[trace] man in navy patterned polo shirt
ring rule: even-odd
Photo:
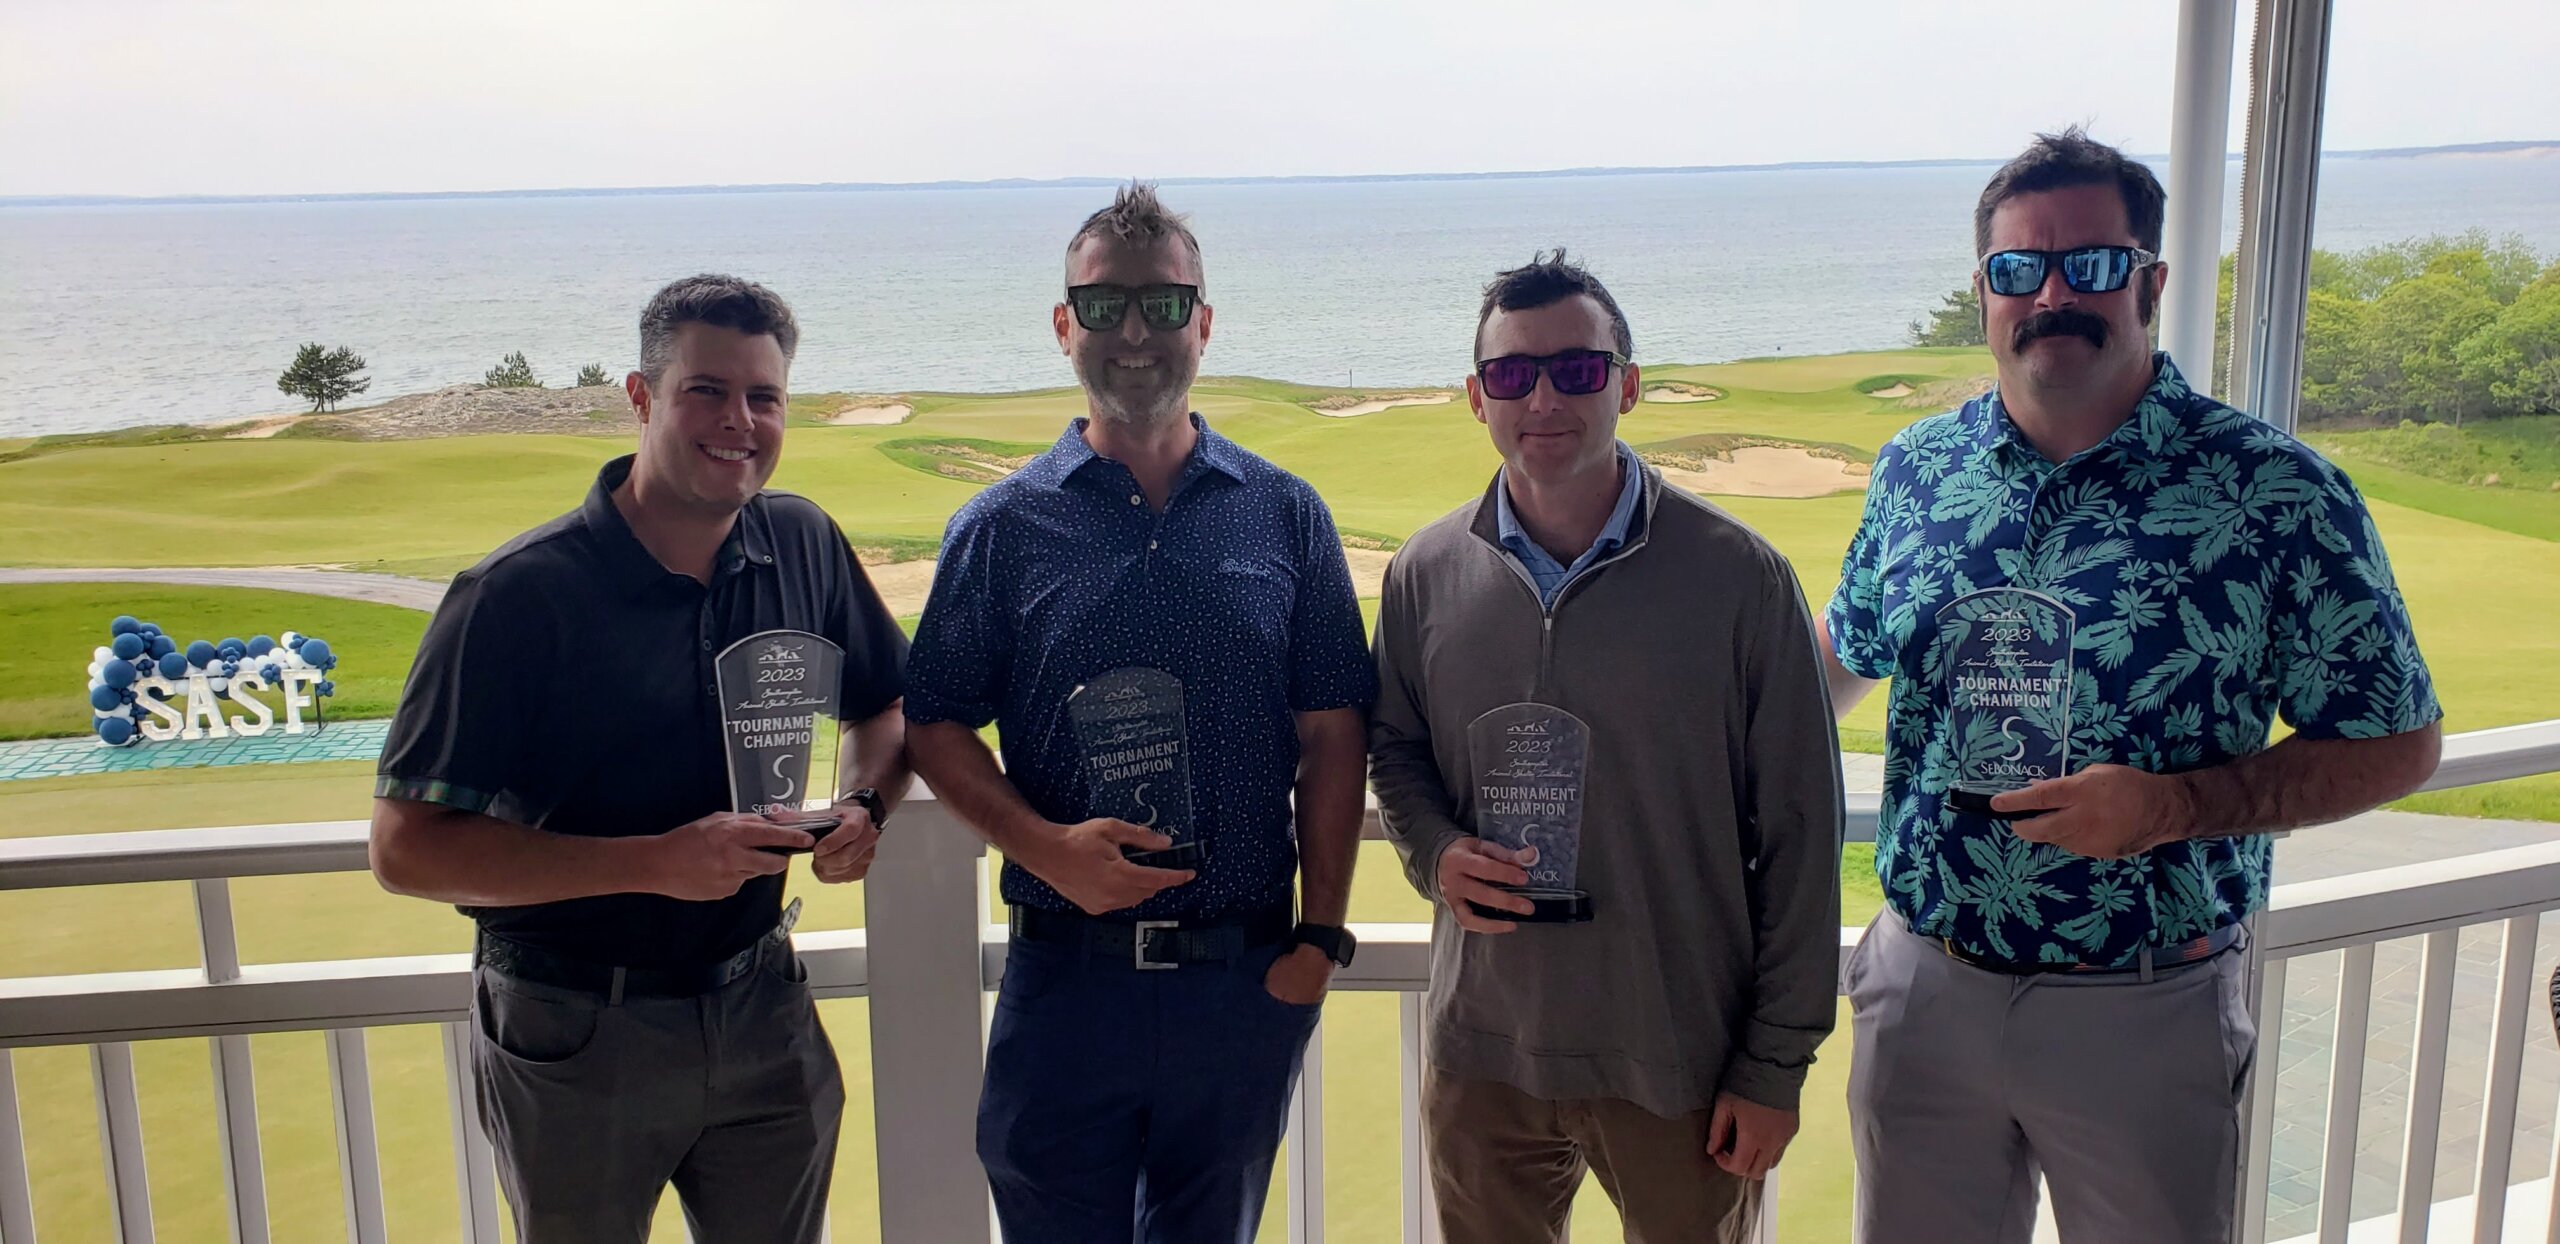
[[[1344,923],[1363,810],[1366,711],[1376,684],[1345,559],[1326,507],[1308,485],[1220,436],[1190,410],[1190,387],[1211,328],[1197,239],[1141,184],[1084,223],[1067,248],[1067,299],[1053,311],[1054,330],[1085,388],[1091,417],[1076,419],[1051,450],[971,501],[952,520],[911,657],[907,711],[914,764],[942,800],[1001,851],[1013,929],[989,1044],[977,1142],[1007,1239],[1031,1241],[1251,1241],[1258,1226],[1290,1093],[1331,972],[1353,953]],[[1174,843],[1100,804],[1070,708],[1082,688],[1134,666],[1180,681],[1179,745],[1162,733],[1121,751],[1187,753],[1190,816],[1173,828],[1202,854],[1195,866],[1150,867],[1123,857]],[[975,733],[991,720],[1001,727],[1003,770]]]
[[[1999,381],[1992,393],[1904,430],[1881,453],[1826,622],[1835,708],[1843,713],[1880,679],[1893,679],[1876,865],[1888,902],[1846,967],[1856,1046],[1850,1084],[1862,1240],[2025,1244],[2042,1173],[2066,1244],[2220,1242],[2231,1235],[2241,1093],[2256,1041],[2244,999],[2241,921],[2267,899],[2271,832],[2339,819],[2413,791],[2434,771],[2441,715],[2380,541],[2350,480],[2298,440],[2194,391],[2146,333],[2167,272],[2157,258],[2165,195],[2149,170],[2075,130],[2041,137],[1992,179],[1976,209],[1977,290]],[[1982,604],[2034,603],[2053,694],[2042,719],[2065,744],[2063,773],[1975,803],[1958,785],[2024,753],[2038,723],[2012,717],[1972,731],[1953,709],[1979,686],[1966,635]],[[2293,735],[2267,746],[2278,713]]]

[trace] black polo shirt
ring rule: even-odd
[[[426,631],[380,761],[377,796],[443,804],[558,833],[602,837],[655,835],[731,806],[714,685],[714,657],[732,642],[761,631],[789,628],[822,635],[845,650],[840,706],[847,722],[871,718],[901,697],[906,642],[837,526],[814,502],[789,493],[763,492],[747,504],[722,549],[709,586],[669,570],[638,542],[610,498],[632,468],[628,455],[604,465],[583,506],[512,540],[456,578]],[[778,921],[783,879],[754,878],[730,898],[703,903],[633,892],[522,907],[462,908],[490,933],[587,961],[638,967],[676,967],[717,961],[751,945]]]

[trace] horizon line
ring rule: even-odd
[[[116,195],[92,194],[0,195],[0,208],[27,207],[134,206],[648,196],[652,195],[1096,188],[1123,185],[1123,178],[1073,176],[1052,178],[948,179],[913,182],[845,182],[702,184],[669,186],[579,187],[427,191],[390,190],[302,193]],[[1944,157],[1897,160],[1825,160],[1669,166],[1599,166],[1543,170],[1164,177],[1153,180],[1164,186],[1363,183],[1500,180],[1647,175],[1997,166],[2012,157]],[[2446,154],[2489,154],[2560,147],[2560,139],[2518,140],[2321,152],[2321,159],[2407,158]],[[2144,162],[2165,161],[2165,154],[2136,154]],[[2243,158],[2239,151],[2226,154],[2226,163]]]

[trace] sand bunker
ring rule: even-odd
[[[1916,391],[1908,383],[1897,383],[1890,386],[1870,391],[1866,395],[1873,398],[1890,400],[1904,398]]]
[[[1754,445],[1733,450],[1730,459],[1710,459],[1702,471],[1662,467],[1663,478],[1699,494],[1802,499],[1846,491],[1863,491],[1870,475],[1870,466],[1811,453],[1801,449]]]
[[[1666,383],[1647,386],[1643,393],[1643,400],[1651,402],[1673,404],[1699,403],[1719,400],[1724,396],[1720,391],[1702,386],[1683,384]]]
[[[912,405],[899,401],[867,402],[842,408],[825,417],[827,423],[839,425],[894,425],[902,422],[914,413]]]
[[[225,425],[224,439],[261,439],[272,438],[302,419],[300,415],[281,415],[256,418]]]
[[[1411,394],[1364,400],[1341,406],[1329,407],[1321,403],[1310,407],[1315,413],[1331,417],[1353,417],[1374,414],[1396,407],[1446,404],[1455,401],[1455,395],[1447,393]]]
[[[929,596],[937,561],[926,559],[884,563],[865,556],[864,569],[893,617],[920,615]],[[1358,597],[1373,598],[1381,594],[1384,576],[1392,554],[1381,550],[1345,548],[1345,554]]]

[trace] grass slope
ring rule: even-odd
[[[180,642],[298,631],[326,639],[340,658],[335,695],[324,703],[331,718],[386,717],[397,701],[427,619],[423,613],[403,608],[277,591],[83,583],[0,586],[0,629],[10,640],[0,646],[0,740],[80,734],[91,729],[84,671],[92,649],[107,642],[107,624],[121,613],[156,622]]]

